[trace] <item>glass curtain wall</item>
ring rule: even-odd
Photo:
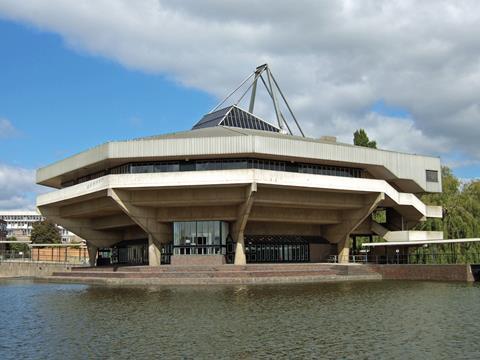
[[[228,235],[228,223],[223,221],[192,221],[188,222],[174,222],[174,234],[173,255],[201,255],[226,254],[226,239]]]

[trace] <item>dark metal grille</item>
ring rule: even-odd
[[[322,243],[326,241],[322,239],[314,237],[290,236],[284,235],[245,235],[245,252],[247,263],[293,263],[310,262],[310,254],[309,247],[310,243]]]

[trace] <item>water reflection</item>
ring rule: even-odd
[[[114,288],[77,285],[40,284],[25,282],[2,282],[0,286],[0,301],[2,305],[0,335],[1,359],[26,358],[150,358],[154,357],[173,358],[348,358],[480,358],[480,346],[476,340],[480,329],[480,287],[461,283],[405,282],[381,282],[314,284],[302,285],[177,287]]]

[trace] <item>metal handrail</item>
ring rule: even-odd
[[[388,255],[377,255],[369,254],[351,255],[342,257],[337,255],[331,255],[327,260],[333,263],[362,263],[385,264],[463,264],[480,263],[480,253],[470,253],[466,254],[448,253],[443,254],[429,253],[424,254],[412,254],[404,255],[400,254]]]

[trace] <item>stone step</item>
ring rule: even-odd
[[[248,270],[244,271],[192,271],[136,272],[130,272],[124,271],[118,272],[96,271],[89,271],[59,272],[53,273],[53,276],[67,277],[110,278],[183,278],[187,277],[192,278],[211,278],[215,277],[234,278],[243,278],[248,277],[252,278],[261,277],[271,277],[278,276],[282,277],[295,276],[313,276],[326,275],[324,276],[336,275],[343,276],[348,274],[342,267],[334,270],[325,269],[311,270],[261,270],[252,271]]]
[[[381,274],[371,274],[369,275],[355,275],[351,276],[339,275],[321,275],[299,276],[276,276],[254,277],[207,277],[201,278],[183,277],[179,278],[167,277],[163,278],[155,277],[147,278],[143,277],[139,278],[122,278],[100,277],[64,276],[51,276],[35,279],[38,281],[43,281],[63,283],[75,283],[105,285],[152,286],[175,285],[202,285],[227,284],[232,285],[239,284],[243,285],[254,284],[280,284],[303,283],[317,283],[337,281],[362,281],[381,280]]]
[[[279,271],[302,270],[308,271],[311,270],[331,270],[335,271],[339,268],[345,267],[344,265],[330,264],[300,264],[250,264],[241,266],[233,265],[205,266],[177,266],[165,265],[156,267],[144,266],[130,266],[108,267],[80,267],[72,268],[72,272],[139,272],[143,273],[176,272],[216,271]]]

